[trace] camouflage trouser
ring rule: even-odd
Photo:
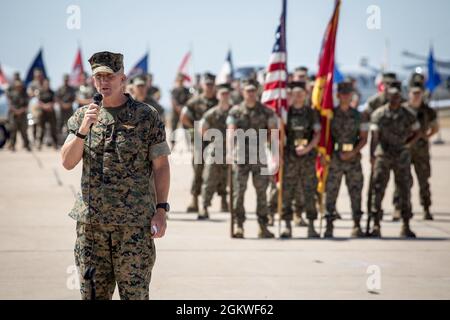
[[[305,195],[309,195],[308,197],[304,197],[304,202],[307,219],[313,220],[317,219],[317,211],[315,203],[315,193],[317,186],[317,179],[315,167],[315,157],[309,156],[308,155],[304,157],[287,156],[284,161],[283,188],[283,202],[282,219],[291,221],[293,217],[292,206],[292,202],[295,197],[297,200],[297,195],[294,196],[298,189],[298,185],[300,185]]]
[[[270,186],[269,199],[270,197],[269,206],[269,214],[273,216],[278,210],[278,189],[275,176],[272,176],[270,180]],[[294,194],[294,198],[295,214],[299,219],[304,209],[304,200],[303,187],[299,182],[296,187]]]
[[[255,164],[238,164],[233,167],[233,188],[234,186],[233,195],[233,210],[238,224],[242,224],[246,221],[244,203],[244,197],[250,172],[252,173],[253,184],[256,190],[257,204],[256,212],[258,219],[258,223],[265,225],[267,224],[268,209],[267,204],[267,197],[266,193],[270,177],[269,175],[261,175],[261,165]]]
[[[419,185],[420,195],[420,201],[421,205],[425,208],[429,208],[432,204],[431,199],[431,194],[430,190],[429,179],[431,176],[430,155],[428,146],[421,148],[421,150],[414,150],[411,154],[411,161],[415,171]]]
[[[17,117],[13,116],[12,115],[10,120],[11,126],[11,133],[10,137],[11,141],[10,142],[11,146],[15,146],[16,142],[17,131],[19,131],[21,135],[23,141],[24,147],[29,147],[29,140],[27,131],[28,127],[28,123],[27,120],[26,115],[24,115]]]
[[[39,140],[40,144],[42,144],[44,139],[44,137],[46,130],[46,123],[49,123],[51,135],[54,145],[58,145],[57,134],[57,129],[56,116],[54,111],[43,111],[39,116],[39,121],[40,133]]]
[[[277,212],[278,206],[278,189],[275,175],[269,178],[269,205],[269,215],[273,216]]]
[[[82,299],[90,299],[91,288],[90,283],[82,278],[89,263],[89,256],[92,255],[92,263],[96,269],[95,281],[96,299],[102,300],[111,299],[117,282],[121,299],[144,300],[149,300],[149,287],[152,271],[156,256],[154,242],[150,234],[150,227],[137,227],[102,225],[91,225],[77,222],[77,236],[74,253],[80,280],[80,288]],[[94,252],[92,252],[92,235],[95,239]]]
[[[420,148],[413,149],[411,153],[411,163],[414,168],[417,178],[419,184],[420,200],[421,205],[425,208],[429,208],[432,204],[431,199],[431,194],[430,190],[429,179],[431,176],[430,155],[428,146],[424,146]],[[397,210],[399,207],[399,193],[397,185],[394,194],[393,203]],[[413,183],[412,171],[411,174],[411,187]]]
[[[217,191],[220,196],[226,196],[226,192],[227,172],[228,167],[227,164],[207,164],[204,168],[203,173],[202,198],[204,207],[208,207],[211,205],[211,201],[214,194]]]
[[[195,164],[193,158],[192,162],[193,168],[193,172],[194,174],[191,186],[191,195],[195,196],[199,196],[201,194],[201,190],[203,181],[203,177],[202,179],[203,174],[204,164]]]
[[[338,155],[333,155],[330,163],[326,186],[326,210],[328,214],[333,214],[336,210],[336,203],[343,175],[345,175],[345,180],[351,201],[351,206],[353,219],[360,219],[362,215],[361,207],[363,183],[363,176],[360,158],[349,161],[342,161]]]
[[[381,155],[376,157],[373,174],[373,185],[371,197],[372,212],[378,216],[382,211],[382,202],[387,184],[389,180],[390,170],[394,170],[395,182],[398,189],[399,199],[399,208],[404,219],[408,219],[412,218],[411,203],[411,173],[410,169],[411,163],[411,156],[409,150],[405,150],[399,154],[392,155],[388,154]]]

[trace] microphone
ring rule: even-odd
[[[93,97],[93,100],[95,104],[100,105],[101,101],[102,103],[103,97],[100,93],[96,93]]]
[[[94,93],[93,100],[95,104],[100,106],[101,103],[103,99],[103,97],[100,93],[96,93],[95,95]],[[93,126],[93,125],[92,123],[90,126],[90,130]]]

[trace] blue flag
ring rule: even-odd
[[[436,69],[435,61],[434,58],[433,49],[431,46],[428,61],[428,78],[426,84],[427,89],[431,92],[432,92],[436,89],[435,88],[439,86],[441,82],[441,78],[440,75]]]
[[[27,86],[33,79],[33,73],[35,69],[40,69],[43,73],[44,77],[47,78],[47,75],[43,59],[43,50],[41,47],[36,57],[32,63],[28,71],[25,81],[25,86]]]
[[[337,63],[335,63],[334,68],[334,83],[339,83],[344,81],[344,76],[339,69]]]
[[[144,73],[144,75],[148,73],[148,53],[146,53],[142,59],[131,69],[128,75],[128,78],[132,78],[136,76],[143,75]]]

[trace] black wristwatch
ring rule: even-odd
[[[171,211],[170,210],[170,206],[169,203],[159,203],[156,205],[156,209],[162,208],[163,209],[167,212]]]
[[[76,136],[84,140],[85,139],[87,135],[84,135],[77,131]]]

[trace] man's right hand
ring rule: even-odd
[[[91,103],[86,111],[81,125],[79,131],[81,134],[86,135],[89,131],[91,125],[96,123],[98,119],[99,107],[99,106],[93,103]]]

